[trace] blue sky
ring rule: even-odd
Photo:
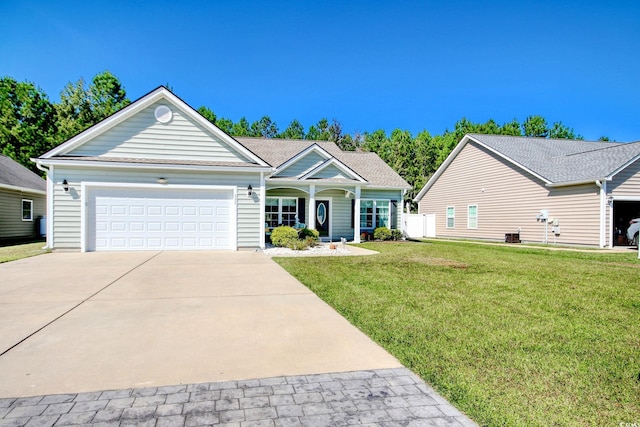
[[[403,128],[415,134],[425,129],[437,135],[463,117],[479,123],[492,118],[500,124],[534,114],[544,115],[548,122],[561,121],[589,140],[605,135],[616,141],[640,140],[640,1],[351,1],[147,1],[4,1],[0,2],[0,74],[37,83],[55,102],[65,84],[109,70],[122,81],[132,101],[162,84],[170,83],[176,94],[195,108],[205,104],[218,115],[237,121],[243,115],[251,122],[267,114],[283,129],[296,117],[306,128],[323,117],[339,120],[348,133]]]

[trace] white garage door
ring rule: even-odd
[[[91,200],[94,207],[89,250],[189,250],[212,249],[234,249],[235,241],[233,192],[229,190],[199,190],[141,189],[137,190],[111,189],[101,189],[96,191]]]

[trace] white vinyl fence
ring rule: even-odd
[[[436,229],[435,214],[410,214],[406,216],[406,229],[408,237],[413,238],[432,237],[436,237]]]

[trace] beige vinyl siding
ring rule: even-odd
[[[298,176],[309,170],[318,166],[327,160],[326,158],[315,152],[311,151],[306,155],[296,161],[275,176],[280,177],[291,177]]]
[[[44,195],[0,188],[0,239],[9,239],[27,237],[33,237],[37,235],[38,217],[44,217],[46,210],[46,198]],[[32,221],[22,221],[22,200],[33,200]]]
[[[419,213],[436,213],[436,233],[438,237],[453,237],[503,240],[505,233],[515,233],[520,227],[520,236],[523,241],[542,242],[544,237],[544,224],[535,220],[541,209],[548,209],[550,218],[559,218],[561,234],[557,238],[557,243],[599,245],[600,227],[600,205],[599,188],[594,184],[555,188],[546,187],[541,180],[498,157],[477,144],[469,142],[419,202]],[[467,229],[468,205],[478,205],[477,229]],[[455,206],[455,228],[446,228],[446,206]],[[548,238],[550,242],[554,242],[550,224]]]
[[[214,185],[237,186],[237,248],[246,248],[259,247],[263,220],[260,216],[260,179],[258,174],[250,173],[193,172],[185,171],[119,169],[117,174],[111,170],[100,168],[74,168],[56,167],[51,177],[54,183],[53,198],[54,222],[51,241],[54,249],[81,249],[81,181],[90,182],[146,184],[155,184],[158,177],[162,176],[168,180],[168,185]],[[64,192],[60,184],[66,178],[70,187],[70,192]],[[252,197],[247,196],[247,187],[250,183],[254,188]]]
[[[130,118],[99,135],[90,141],[71,151],[68,155],[158,159],[181,160],[190,160],[244,162],[248,161],[245,157],[174,106],[169,106],[173,112],[173,119],[165,124],[158,122],[155,118],[154,113],[155,107],[167,104],[160,102],[149,107]]]
[[[640,159],[630,165],[615,176],[611,182],[607,183],[607,189],[614,197],[617,196],[638,197],[640,200]]]

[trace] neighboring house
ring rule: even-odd
[[[411,187],[375,154],[343,152],[332,142],[231,138],[164,87],[159,87],[123,109],[35,160],[40,167],[47,169],[48,207],[48,246],[53,249],[74,249],[83,251],[165,249],[178,250],[264,248],[267,233],[278,224],[316,228],[325,240],[360,240],[361,234],[382,225],[397,229],[403,224],[401,208],[403,193]]]
[[[45,217],[46,197],[46,185],[44,180],[36,174],[8,157],[0,155],[0,243],[7,243],[39,237],[39,218]]]
[[[419,205],[419,212],[435,218],[436,237],[470,238],[502,240],[507,233],[518,233],[521,240],[531,242],[550,242],[608,247],[628,243],[622,236],[630,219],[640,215],[640,143],[595,142],[489,135],[469,134],[464,137],[415,198]]]

